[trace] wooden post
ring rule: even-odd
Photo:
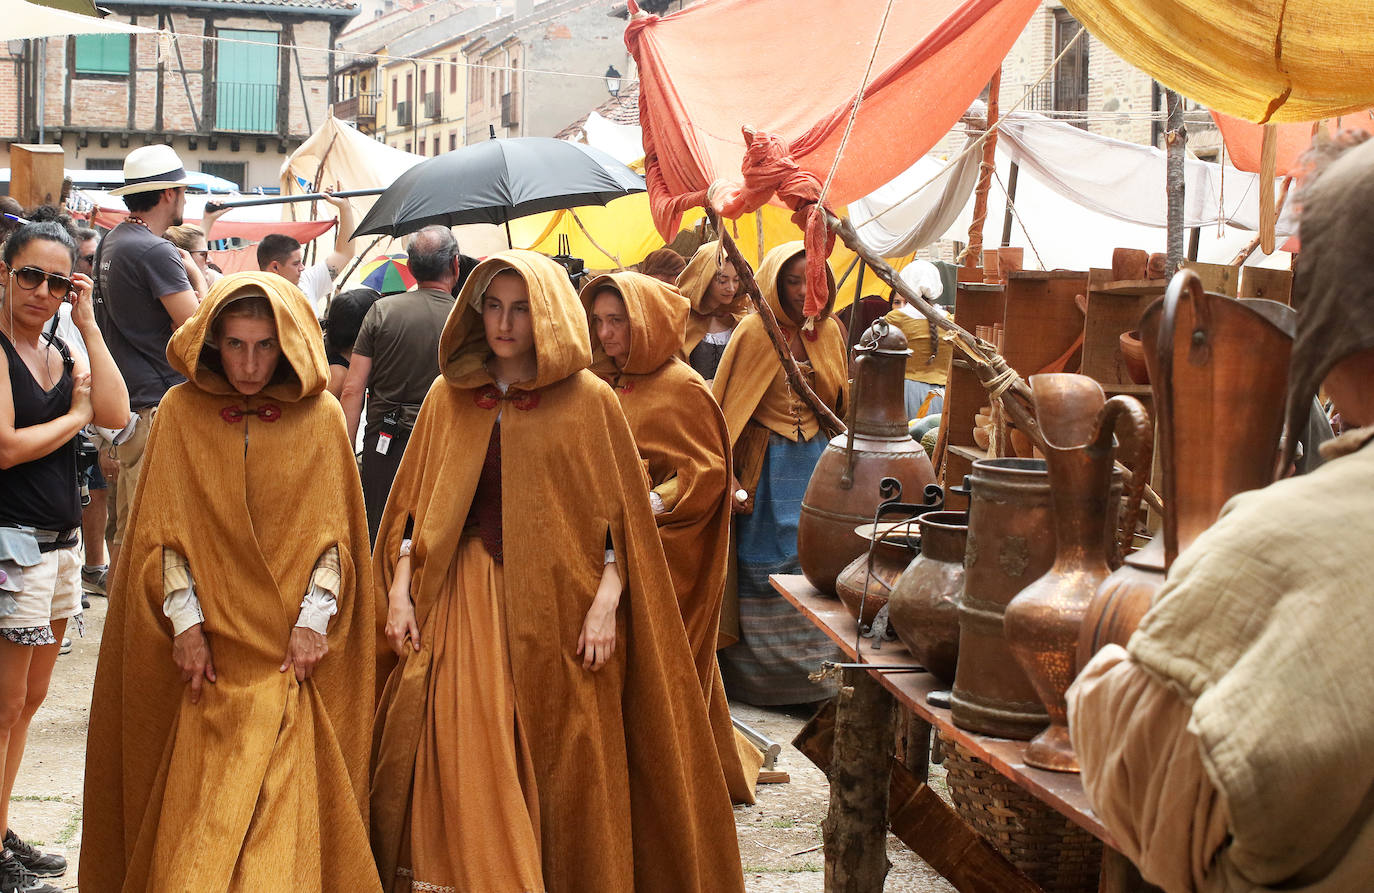
[[[1019,174],[1019,164],[1012,162],[1010,166],[1007,186],[1006,205],[1004,211],[1001,245],[1005,247],[1010,247],[1011,230],[1013,219],[1013,208],[1017,189]]]
[[[827,439],[845,432],[846,427],[814,392],[802,376],[788,344],[771,309],[763,298],[751,269],[715,210],[708,207],[705,212],[716,229],[727,257],[738,273],[742,284],[755,306],[778,356],[789,384],[797,395],[817,415],[819,424]]]
[[[1166,267],[1166,278],[1172,278],[1184,261],[1184,242],[1185,152],[1187,141],[1187,132],[1183,117],[1182,96],[1167,88],[1164,92],[1167,114],[1166,129],[1167,260]]]
[[[982,159],[975,191],[975,202],[964,266],[978,266],[982,258],[984,225],[987,214],[987,200],[995,164],[996,131],[991,131],[984,142]],[[990,129],[998,118],[1000,85],[1002,71],[1000,65],[989,83],[989,94],[985,127]]]
[[[894,749],[895,705],[892,696],[864,670],[845,667],[838,699],[830,776],[830,802],[827,816],[822,825],[824,837],[826,893],[881,893],[889,866],[886,847],[890,770]]]

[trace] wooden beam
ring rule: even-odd
[[[997,131],[991,131],[984,142],[980,169],[975,191],[975,202],[964,266],[978,266],[982,258],[984,225],[987,214],[987,200],[995,164],[995,151],[997,140]],[[990,80],[985,127],[989,129],[996,123],[999,112],[999,99],[1002,70],[1000,64]]]
[[[825,893],[882,893],[889,864],[886,850],[889,774],[894,748],[895,700],[865,669],[843,668],[843,677],[837,701],[833,756],[830,766],[830,799],[828,813],[822,824],[825,854]]]

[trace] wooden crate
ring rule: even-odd
[[[1119,349],[1121,334],[1138,328],[1141,315],[1152,302],[1162,296],[1167,284],[1167,280],[1112,281],[1110,269],[1093,269],[1089,275],[1081,372],[1106,385],[1132,385]]]
[[[1240,280],[1237,297],[1242,298],[1258,298],[1271,300],[1291,305],[1293,278],[1292,271],[1247,266],[1241,268]]]
[[[1043,371],[1068,351],[1084,330],[1084,318],[1075,301],[1076,296],[1088,292],[1087,273],[1072,271],[1019,271],[1009,274],[1006,290],[1006,306],[1003,322],[1003,357],[1023,378]],[[1064,371],[1076,371],[1072,365]]]
[[[963,451],[956,453],[954,447],[975,449],[972,432],[975,416],[981,406],[988,404],[988,395],[979,378],[967,365],[961,352],[956,350],[946,389],[941,422],[947,444],[942,478],[947,487],[961,485],[963,476],[971,472],[971,461]],[[955,323],[973,334],[979,327],[1000,324],[1004,316],[1006,293],[1002,286],[971,283],[959,283],[954,316]],[[952,511],[967,510],[966,500],[947,491],[946,508]]]
[[[1225,295],[1231,297],[1236,297],[1240,278],[1240,268],[1236,266],[1206,263],[1195,261],[1187,261],[1182,264],[1182,268],[1189,269],[1197,273],[1201,280],[1205,291]]]
[[[10,195],[27,210],[43,204],[55,204],[59,201],[65,175],[64,166],[64,151],[61,146],[44,144],[15,144],[10,147],[11,174]]]

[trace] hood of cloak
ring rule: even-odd
[[[481,312],[482,299],[492,279],[503,271],[510,270],[522,277],[528,290],[537,359],[536,375],[532,381],[511,383],[524,390],[536,390],[562,380],[591,364],[592,354],[586,319],[565,269],[553,260],[536,252],[516,249],[498,253],[477,265],[465,282],[440,338],[439,359],[442,375],[449,384],[461,388],[473,388],[494,382],[484,365],[492,353],[487,343]]]
[[[1337,363],[1355,353],[1374,348],[1374,284],[1365,268],[1370,247],[1374,242],[1374,220],[1368,212],[1374,204],[1374,139],[1347,150],[1304,189],[1300,222],[1301,245],[1293,291],[1293,304],[1298,312],[1296,336],[1292,352],[1287,404],[1288,431],[1304,429],[1312,399],[1326,376]],[[1297,438],[1290,437],[1278,468],[1287,469]]]
[[[689,304],[677,288],[645,275],[629,271],[600,275],[588,282],[581,291],[581,300],[586,312],[593,353],[594,371],[610,374],[616,371],[615,364],[605,353],[595,332],[591,330],[590,320],[595,296],[604,289],[614,289],[624,300],[630,328],[629,354],[620,372],[639,375],[654,372],[682,349]]]
[[[215,318],[233,301],[256,296],[266,298],[271,305],[283,356],[272,381],[260,395],[287,402],[296,402],[324,391],[328,381],[328,368],[321,329],[309,302],[299,289],[276,274],[252,271],[226,275],[212,287],[193,315],[173,335],[166,350],[169,363],[199,389],[213,395],[238,395],[223,373],[216,346],[212,344],[211,329]]]
[[[781,304],[781,286],[780,279],[784,266],[794,258],[805,254],[805,243],[799,240],[780,245],[771,250],[764,258],[756,278],[762,296],[772,310],[780,325],[790,328],[797,328],[800,324],[788,315]],[[834,276],[827,263],[827,278],[829,286],[829,294],[823,311],[815,318],[817,323],[830,318],[834,307],[836,292]]]
[[[711,284],[719,270],[726,261],[719,239],[704,243],[699,247],[686,267],[678,277],[676,285],[683,295],[689,299],[694,314],[703,314],[702,305]],[[739,318],[750,310],[750,300],[746,291],[741,287],[731,304],[717,309]]]

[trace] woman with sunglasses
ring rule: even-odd
[[[6,360],[0,364],[0,524],[0,780],[0,825],[6,829],[0,857],[0,891],[57,891],[34,877],[61,875],[67,867],[63,857],[39,852],[9,831],[8,809],[30,722],[44,698],[68,620],[81,614],[81,508],[77,478],[76,434],[89,422],[119,430],[130,420],[128,394],[93,316],[91,278],[75,272],[76,245],[60,224],[45,222],[22,225],[5,242],[0,270],[6,293],[0,308],[0,344]],[[64,300],[72,303],[72,319],[86,343],[89,362],[74,356],[63,341],[43,330]]]

